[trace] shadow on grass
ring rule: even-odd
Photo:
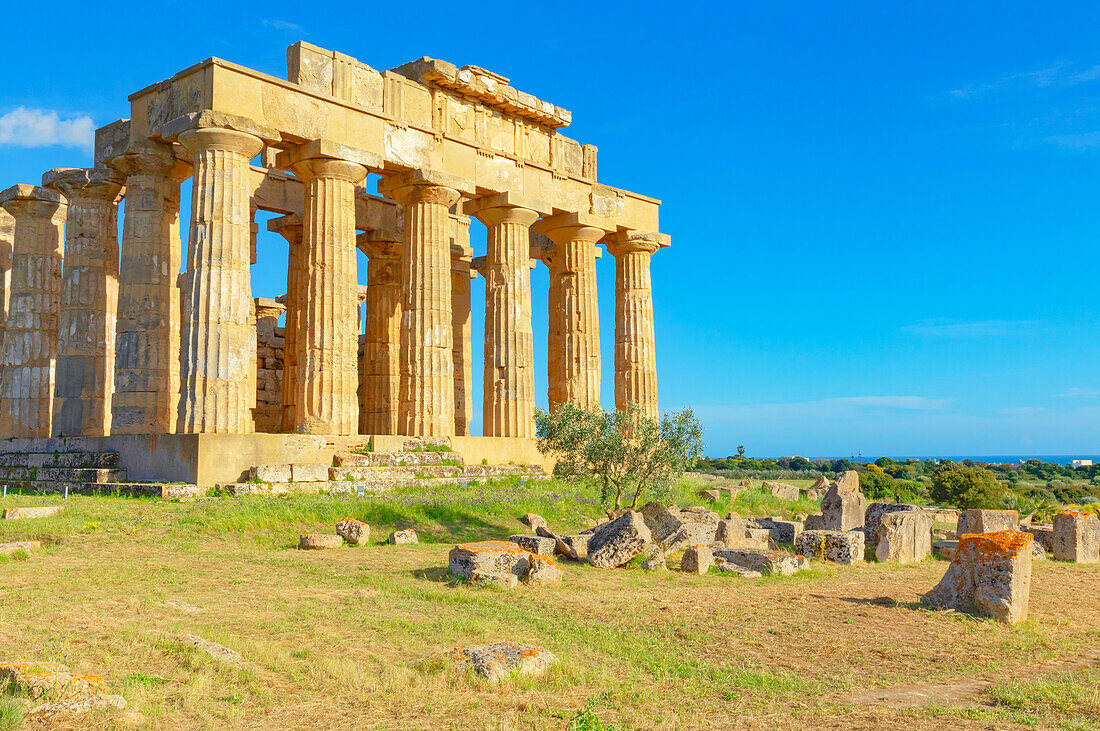
[[[414,578],[426,580],[435,583],[454,585],[458,585],[459,581],[450,572],[449,567],[437,567],[439,566],[412,570],[411,573]]]
[[[823,599],[834,600],[838,599],[845,602],[867,606],[879,606],[895,608],[918,609],[924,608],[922,604],[918,601],[909,601],[905,602],[896,600],[890,597],[882,596],[872,598],[860,597],[829,597],[814,594],[813,597]]]

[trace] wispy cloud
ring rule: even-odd
[[[62,120],[57,111],[47,111],[20,106],[0,117],[0,144],[21,147],[66,146],[73,147],[92,148],[94,144],[94,123],[90,116],[80,116]]]
[[[1013,74],[989,82],[966,85],[950,91],[951,97],[961,100],[971,100],[996,91],[1006,91],[1051,88],[1068,88],[1100,79],[1100,65],[1096,65],[1077,71],[1073,62],[1061,61],[1037,70]]]
[[[994,337],[1017,334],[1023,330],[1033,327],[1038,323],[1032,320],[989,320],[963,321],[940,318],[935,318],[902,327],[903,331],[923,336],[953,338]]]
[[[823,400],[823,404],[848,405],[860,407],[866,407],[911,410],[937,410],[945,408],[951,400],[947,399],[933,399],[921,396],[863,396],[859,397],[839,397]]]
[[[1062,393],[1056,394],[1056,398],[1095,398],[1100,397],[1100,388],[1091,388],[1071,387]]]
[[[263,19],[262,24],[266,27],[276,30],[290,32],[299,32],[303,31],[303,27],[301,25],[287,21],[278,19]]]
[[[1020,407],[1011,407],[999,409],[1001,413],[1008,415],[1030,416],[1047,411],[1047,407],[1033,406],[1022,406]]]
[[[1094,150],[1100,147],[1100,131],[1092,132],[1064,134],[1049,136],[1043,139],[1048,143],[1053,144],[1063,149],[1076,152],[1082,152]]]

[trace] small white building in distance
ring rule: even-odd
[[[1093,466],[1093,460],[1089,459],[1075,459],[1071,461],[1071,467],[1075,469],[1082,467],[1089,467]]]

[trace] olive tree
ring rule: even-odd
[[[660,498],[668,496],[672,474],[691,468],[701,456],[703,428],[691,409],[664,414],[659,420],[646,416],[633,404],[624,410],[605,411],[599,407],[587,410],[566,403],[552,412],[536,409],[535,419],[540,453],[556,458],[555,477],[576,482],[589,482],[598,485],[603,503],[609,514],[623,507],[636,508],[641,497]]]

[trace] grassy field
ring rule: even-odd
[[[624,569],[607,571],[565,562],[563,585],[501,592],[453,583],[447,572],[447,552],[455,542],[526,532],[517,519],[526,511],[541,513],[558,529],[574,530],[601,511],[593,497],[565,484],[504,480],[464,487],[400,490],[383,499],[317,497],[217,499],[189,503],[73,496],[61,518],[0,522],[0,542],[41,537],[49,546],[24,557],[0,559],[0,660],[57,661],[103,676],[153,728],[590,729],[663,728],[1100,728],[1100,668],[1079,659],[1100,656],[1100,566],[1035,562],[1029,621],[1011,628],[962,615],[920,610],[917,596],[938,581],[947,564],[933,560],[911,567],[819,565],[797,577],[752,579]],[[562,660],[548,676],[491,686],[472,678],[446,658],[447,649],[507,639],[547,646]],[[316,552],[295,550],[299,532],[328,531],[342,517],[357,517],[372,525],[371,545]],[[806,501],[785,504],[755,489],[715,509],[762,515],[791,515],[813,509]],[[237,666],[214,660],[173,639],[185,632],[232,647],[244,657]],[[918,704],[869,701],[860,694],[910,687],[927,698]],[[414,526],[424,542],[417,546],[381,546],[390,530]],[[54,497],[8,495],[0,507],[61,503]],[[114,728],[118,718],[104,713],[70,727]],[[676,502],[694,505],[695,484],[678,485]],[[17,715],[0,700],[0,729],[13,726]]]

